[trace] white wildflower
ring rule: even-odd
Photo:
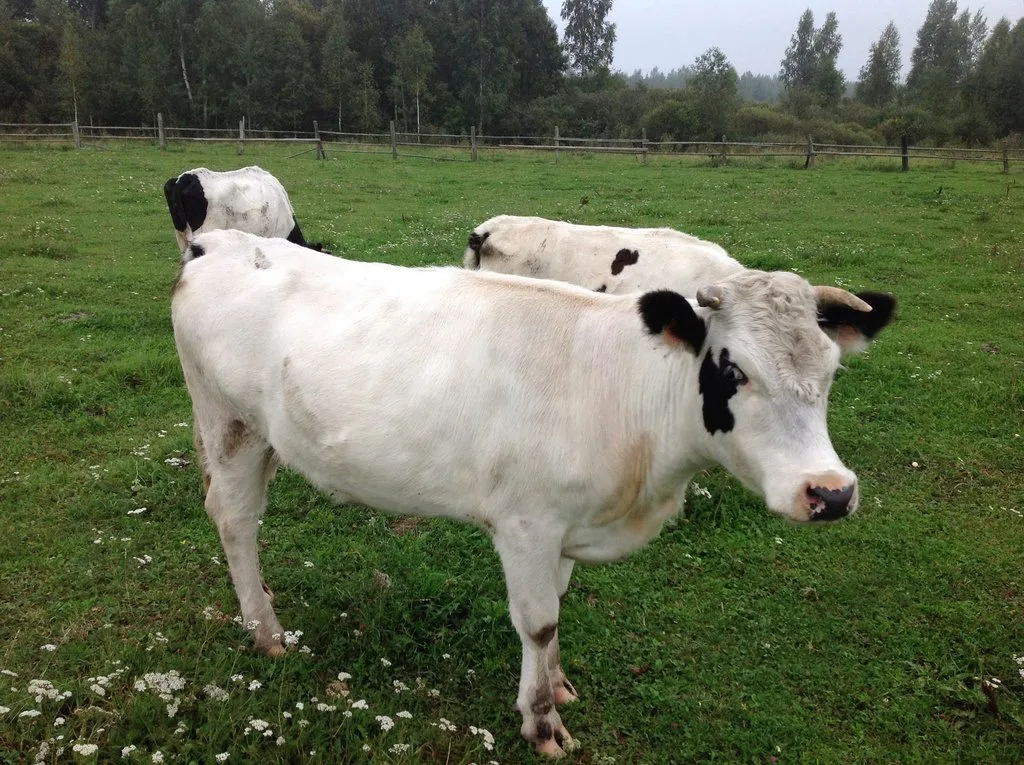
[[[58,646],[53,644],[45,644],[40,646],[40,650],[49,652],[53,652],[57,650]]]
[[[304,709],[304,702],[295,702],[295,708],[301,711],[302,710]]]
[[[364,744],[362,747],[362,751],[366,752],[370,752],[371,750],[370,746],[368,744]]]
[[[209,683],[203,689],[206,696],[211,700],[221,702],[227,701],[229,697],[229,693],[215,684]]]
[[[22,712],[17,716],[20,718],[32,718],[40,716],[42,714],[40,710],[30,709]]]
[[[262,732],[263,731],[269,729],[270,725],[269,722],[256,718],[250,718],[248,723],[254,730]]]
[[[164,756],[162,752],[158,750],[151,755],[151,763],[164,763]]]
[[[129,745],[122,748],[121,753],[121,758],[126,759],[130,757],[133,752],[137,749],[136,745]]]
[[[478,728],[474,726],[469,726],[469,729],[472,735],[480,735],[483,739],[484,748],[488,751],[492,751],[494,747],[494,736],[487,730],[482,728]]]
[[[279,736],[276,740],[276,742],[275,742],[277,746],[282,746],[284,745],[286,741],[284,737],[283,736]]]
[[[388,716],[384,715],[379,715],[374,718],[380,725],[382,732],[386,732],[390,730],[394,727],[394,722],[392,718]]]
[[[254,679],[249,683],[248,688],[249,691],[255,691],[262,687],[262,685],[260,681]]]
[[[408,686],[400,680],[394,680],[393,683],[394,692],[397,694],[409,690]]]
[[[18,677],[18,673],[7,669],[0,670],[0,674],[5,675],[11,677]]]
[[[337,676],[338,680],[343,682],[347,680],[352,679],[352,675],[346,672],[340,672]]]
[[[381,657],[380,662],[385,668],[390,667],[392,666],[392,662],[386,658],[382,658]]]
[[[146,512],[149,509],[146,507],[141,507],[133,510],[127,511],[127,515],[131,516],[132,515],[139,515]]]
[[[6,714],[10,712],[12,710],[8,707],[0,705],[0,715]]]
[[[245,629],[249,631],[255,631],[260,624],[260,620],[254,619],[245,624]]]
[[[286,646],[293,646],[298,644],[299,640],[303,633],[301,630],[290,631],[286,630],[284,633],[284,642]]]
[[[449,660],[451,659],[451,655],[448,653],[444,653],[443,652],[442,657],[445,660]]]
[[[223,752],[215,755],[215,760],[218,762],[225,762],[230,756],[230,752]]]
[[[293,716],[291,712],[287,711],[283,711],[285,712],[282,712],[282,717],[285,719],[292,719]]]
[[[312,568],[316,565],[311,561],[307,560],[308,561],[304,561],[304,566],[308,568]]]
[[[321,712],[332,712],[336,710],[336,706],[327,704],[322,702],[317,704],[317,710]]]
[[[90,756],[96,753],[99,747],[95,744],[76,744],[71,748],[74,752],[83,756]]]
[[[66,718],[62,717],[63,716],[59,716],[54,720],[53,727],[58,727],[63,726],[66,722]]]
[[[431,725],[440,729],[444,731],[453,732],[457,731],[457,726],[449,720],[443,718],[439,718],[439,723],[431,723]]]
[[[95,683],[90,686],[90,690],[102,697],[105,697],[106,693],[106,689],[101,685],[97,683]]]
[[[363,699],[359,699],[351,704],[350,708],[355,709],[368,710],[369,708],[367,702]]]
[[[408,752],[410,748],[410,745],[406,743],[397,743],[392,745],[389,749],[390,753],[397,754]]]
[[[244,681],[244,675],[240,674],[235,674],[230,677],[231,682],[240,682]]]

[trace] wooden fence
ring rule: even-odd
[[[719,141],[648,141],[645,130],[638,139],[580,138],[560,135],[557,126],[552,136],[513,136],[477,135],[475,128],[464,134],[422,134],[397,132],[393,121],[387,133],[353,133],[321,130],[315,121],[311,132],[252,129],[241,119],[237,130],[166,126],[158,113],[155,125],[137,127],[95,126],[73,123],[0,123],[0,142],[65,142],[77,147],[114,140],[147,141],[163,149],[170,143],[195,142],[237,143],[237,152],[242,155],[249,144],[281,142],[309,146],[290,156],[316,152],[317,159],[326,158],[327,151],[365,153],[455,161],[476,161],[481,151],[527,151],[552,153],[557,163],[561,153],[613,153],[634,155],[645,164],[649,157],[666,156],[703,158],[718,164],[749,158],[803,158],[805,167],[813,168],[819,158],[867,158],[900,161],[902,171],[908,170],[911,159],[1001,163],[1003,172],[1009,172],[1010,163],[1024,163],[1024,149],[1010,148],[1005,141],[1000,149],[910,146],[905,138],[900,146],[815,143],[812,138],[791,142],[754,142],[728,141],[724,135]]]

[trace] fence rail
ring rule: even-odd
[[[253,129],[242,118],[237,129],[165,126],[159,113],[155,125],[129,126],[95,126],[76,123],[0,123],[0,143],[23,142],[71,142],[79,149],[85,141],[98,142],[113,140],[150,141],[164,149],[168,142],[237,142],[240,155],[248,144],[273,143],[311,144],[310,148],[298,152],[294,157],[315,150],[319,159],[326,156],[325,146],[336,152],[368,153],[434,159],[454,159],[450,156],[412,153],[408,150],[445,150],[463,153],[469,151],[469,160],[476,160],[480,150],[553,152],[557,162],[561,152],[584,153],[634,154],[646,164],[649,157],[670,156],[702,156],[723,164],[735,159],[754,158],[805,158],[805,167],[813,167],[818,157],[847,158],[900,159],[903,170],[908,170],[910,159],[980,162],[1001,162],[1003,172],[1009,172],[1010,162],[1024,163],[1024,149],[1010,148],[1005,141],[1000,149],[910,146],[905,138],[900,146],[815,143],[810,136],[804,141],[779,142],[727,141],[724,135],[720,141],[649,141],[645,132],[638,138],[586,138],[560,135],[557,126],[552,136],[478,135],[472,127],[468,134],[398,132],[392,122],[388,133],[361,133],[321,130],[314,121],[313,131]]]

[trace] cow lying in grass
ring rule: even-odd
[[[203,232],[218,229],[235,229],[266,237],[281,237],[297,244],[319,250],[321,246],[307,244],[295,218],[289,197],[281,183],[270,173],[257,166],[251,166],[236,170],[220,172],[197,167],[165,182],[164,191],[180,250],[184,251],[192,237]]]
[[[826,401],[841,352],[874,336],[887,322],[894,301],[878,294],[873,306],[837,288],[815,288],[797,275],[746,270],[698,290],[695,303],[667,290],[618,297],[560,283],[450,268],[419,269],[346,261],[234,230],[197,235],[185,253],[172,301],[173,333],[193,408],[208,513],[219,530],[245,623],[254,625],[255,646],[271,656],[284,652],[283,630],[260,580],[256,539],[267,488],[278,464],[290,465],[338,502],[357,502],[392,513],[444,517],[476,524],[490,535],[505,572],[511,618],[522,642],[522,666],[517,703],[523,719],[521,733],[541,752],[555,757],[574,744],[555,707],[577,697],[559,662],[558,606],[576,561],[599,562],[619,559],[647,544],[677,510],[692,475],[721,463],[780,515],[798,521],[830,521],[846,517],[858,506],[857,479],[832,448],[826,424]]]
[[[464,258],[464,267],[561,281],[609,294],[625,294],[660,288],[669,288],[687,297],[694,297],[698,288],[741,271],[745,268],[717,244],[668,228],[634,228],[582,225],[533,217],[499,215],[477,226],[470,235]]]

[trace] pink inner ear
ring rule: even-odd
[[[854,326],[846,325],[839,325],[835,339],[843,353],[851,353],[862,352],[869,346],[869,342],[862,332]]]

